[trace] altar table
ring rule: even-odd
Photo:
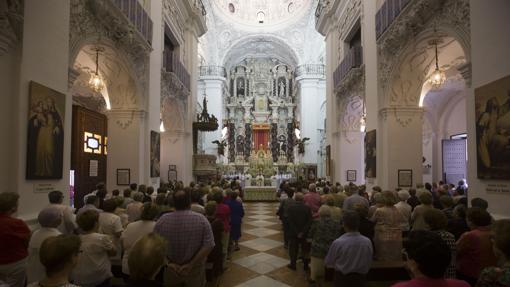
[[[276,195],[276,187],[274,186],[246,186],[244,189],[244,196],[243,201],[278,201],[278,199]]]

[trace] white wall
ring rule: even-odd
[[[17,145],[11,150],[17,156],[13,163],[16,181],[15,189],[20,193],[19,216],[24,219],[31,219],[35,218],[40,209],[48,203],[47,193],[33,193],[34,187],[37,183],[51,183],[57,189],[62,191],[68,200],[70,157],[72,103],[71,96],[67,94],[64,128],[64,153],[63,178],[59,180],[29,181],[25,180],[28,104],[29,81],[33,80],[65,94],[68,90],[69,32],[70,18],[70,5],[69,1],[52,0],[42,1],[33,0],[24,2],[24,23],[22,53],[23,58],[21,62],[19,89],[19,93],[16,98],[17,102],[11,107],[16,114],[14,130],[16,129],[14,136]]]
[[[474,158],[476,155],[476,139],[474,89],[499,79],[510,74],[510,57],[508,57],[508,51],[510,51],[510,36],[508,29],[510,10],[510,1],[504,0],[496,0],[488,1],[470,0],[471,20],[471,28],[472,88],[467,100],[468,130],[468,143],[469,155]],[[489,201],[489,211],[493,214],[495,218],[504,217],[510,217],[510,195],[488,194],[486,191],[487,184],[499,183],[509,186],[510,181],[492,181],[478,180],[476,173],[476,160],[469,160],[468,172],[469,192],[469,198],[482,197]]]

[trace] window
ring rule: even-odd
[[[101,154],[101,148],[102,136],[88,132],[84,132],[84,152],[89,153],[97,154]]]

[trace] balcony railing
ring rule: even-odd
[[[164,58],[163,65],[165,71],[170,73],[174,73],[183,85],[185,87],[189,90],[190,90],[190,82],[191,82],[190,78],[191,78],[189,73],[185,67],[174,53],[168,51],[164,51],[163,60]]]
[[[335,88],[337,89],[352,68],[360,67],[363,62],[362,55],[362,46],[355,46],[349,50],[342,61],[339,65],[335,71],[333,75]]]
[[[200,76],[216,76],[225,78],[227,77],[227,73],[225,67],[221,66],[200,66]]]
[[[376,35],[377,39],[383,34],[398,16],[401,12],[412,0],[386,0],[376,14]]]
[[[152,41],[153,27],[153,23],[151,19],[148,14],[140,3],[136,0],[110,0],[127,18],[131,23],[147,42],[151,45]]]
[[[295,73],[297,78],[303,75],[319,75],[324,76],[325,74],[325,66],[321,64],[305,64],[297,67]]]

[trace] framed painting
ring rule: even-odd
[[[348,182],[356,182],[357,178],[357,171],[355,170],[347,170],[346,173],[346,177]]]
[[[117,169],[117,185],[120,186],[129,186],[130,182],[130,169]]]
[[[65,94],[59,92],[36,82],[31,81],[29,85],[29,100],[27,133],[26,179],[30,180],[41,179],[61,179],[63,174],[64,122],[65,124]]]
[[[177,181],[177,170],[176,165],[169,165],[168,174],[168,182]]]
[[[160,136],[159,132],[151,131],[150,146],[150,175],[152,178],[161,176],[160,175]]]
[[[399,169],[398,172],[398,186],[401,187],[412,187],[413,183],[413,171],[410,169]]]
[[[510,129],[510,76],[505,77],[475,89],[476,138],[477,162],[477,178],[482,179],[510,180],[510,133],[508,132]]]
[[[376,130],[368,131],[365,135],[365,177],[368,178],[376,178],[376,147],[377,149],[376,140]]]
[[[317,178],[317,166],[315,165],[310,165],[306,167],[306,177],[308,181],[315,181]]]

